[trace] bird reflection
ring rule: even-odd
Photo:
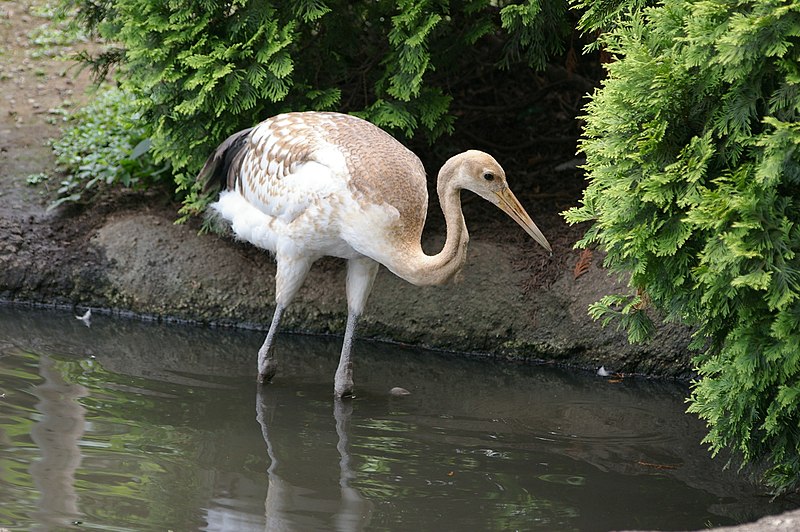
[[[281,430],[292,430],[285,426],[278,427],[275,420],[280,394],[271,387],[268,394],[263,386],[259,386],[256,396],[257,421],[261,427],[269,458],[267,497],[265,503],[266,531],[330,529],[340,531],[351,531],[364,530],[369,523],[373,505],[350,485],[357,476],[351,465],[349,438],[352,414],[352,403],[340,400],[334,400],[333,415],[337,438],[337,450],[339,454],[339,481],[336,495],[330,494],[334,484],[325,485],[326,479],[324,475],[317,475],[307,483],[290,482],[287,477],[303,478],[297,471],[308,466],[292,452],[298,450],[293,446],[278,448],[276,435]]]
[[[340,455],[340,484],[341,502],[340,511],[336,513],[334,521],[336,526],[336,530],[362,530],[368,522],[371,511],[371,503],[365,500],[356,489],[350,486],[350,482],[357,477],[351,466],[351,459],[349,451],[349,437],[353,406],[352,402],[334,399],[334,416],[336,424],[336,430],[338,437],[337,449]]]

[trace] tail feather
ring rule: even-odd
[[[249,128],[233,134],[220,144],[218,148],[209,156],[197,177],[197,181],[203,183],[203,192],[207,193],[215,189],[234,189],[236,179],[239,173],[249,134],[253,128]]]

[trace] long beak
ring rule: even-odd
[[[498,200],[497,206],[515,221],[537,242],[547,250],[552,253],[552,249],[548,241],[529,216],[510,189],[506,187],[501,191],[496,193]]]

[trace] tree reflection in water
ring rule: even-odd
[[[42,355],[39,360],[39,373],[44,381],[33,388],[33,393],[40,399],[36,406],[41,416],[31,429],[31,437],[38,446],[42,457],[29,466],[29,472],[40,495],[37,510],[34,515],[39,525],[33,529],[47,530],[53,527],[63,527],[78,521],[81,514],[78,505],[78,496],[75,489],[75,474],[81,463],[81,454],[79,443],[84,433],[86,409],[79,403],[79,399],[88,395],[88,391],[83,385],[65,382],[63,375],[56,367],[56,362],[48,356]]]

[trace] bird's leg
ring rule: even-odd
[[[313,262],[311,258],[280,255],[276,256],[277,267],[276,276],[276,306],[272,321],[266,338],[258,353],[258,382],[268,382],[277,372],[277,360],[274,353],[274,343],[284,310],[293,299],[301,286]]]
[[[284,309],[284,307],[277,305],[274,312],[272,321],[266,338],[258,353],[258,382],[266,382],[270,381],[277,371],[277,362],[274,352],[274,341]]]
[[[335,376],[334,392],[337,397],[350,396],[353,392],[353,366],[351,358],[352,346],[358,322],[364,308],[378,270],[378,263],[365,257],[348,261],[347,285],[348,317],[340,359]]]
[[[348,316],[344,340],[339,362],[335,376],[335,380],[334,393],[336,397],[341,397],[353,395],[353,367],[351,358],[352,344],[359,316],[349,312]]]

